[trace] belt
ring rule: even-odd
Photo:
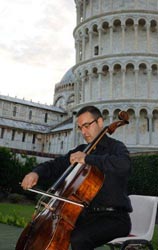
[[[107,207],[94,207],[86,209],[89,211],[87,212],[103,212],[107,211],[108,212],[117,211],[117,209],[110,207],[105,208]]]

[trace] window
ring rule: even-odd
[[[61,141],[60,148],[63,149],[63,144],[64,146],[63,142],[64,141]]]
[[[35,144],[36,136],[36,134],[33,134],[32,143],[33,144]]]
[[[49,146],[48,151],[50,152],[51,147],[51,143],[49,141]]]
[[[99,46],[95,46],[94,49],[94,55],[98,55],[99,53]]]
[[[13,108],[13,117],[15,117],[17,113],[17,107],[15,105]]]
[[[22,142],[25,142],[26,134],[24,131],[22,137]]]
[[[32,118],[32,110],[30,110],[29,113],[29,120],[33,119]]]
[[[4,134],[5,130],[4,128],[1,128],[1,131],[0,138],[4,139],[2,138],[4,138]]]
[[[45,113],[45,123],[47,123],[48,117],[48,113]]]
[[[146,120],[147,118],[147,131],[149,132],[150,131],[149,118],[147,116]]]
[[[14,141],[15,137],[15,130],[12,130],[12,135],[11,140]]]

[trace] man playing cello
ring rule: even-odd
[[[71,164],[78,163],[96,166],[106,177],[101,188],[92,201],[91,201],[89,206],[84,208],[77,220],[74,228],[71,234],[70,242],[72,250],[92,250],[118,237],[124,237],[129,234],[131,227],[131,223],[129,214],[132,210],[131,204],[126,192],[127,192],[127,184],[131,169],[131,164],[128,151],[125,145],[121,142],[110,137],[105,134],[96,146],[91,154],[87,154],[82,151],[86,148],[87,144],[83,144],[70,151],[65,155],[49,161],[40,164],[30,173],[25,176],[21,184],[24,189],[30,188],[37,184],[39,178],[44,179],[57,180],[68,167]],[[103,118],[99,109],[94,106],[87,106],[80,109],[77,114],[77,125],[84,138],[87,143],[91,143],[93,140],[100,132],[103,128]]]

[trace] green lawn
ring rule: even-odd
[[[155,250],[158,250],[158,225],[156,224],[153,238],[153,245]]]
[[[9,224],[23,227],[31,220],[34,210],[35,206],[33,205],[24,205],[18,204],[4,203],[0,203],[0,222],[7,224]],[[154,233],[153,242],[154,250],[158,250],[158,225],[157,226],[156,224]]]
[[[4,203],[0,203],[0,212],[4,215],[12,214],[15,211],[19,216],[27,218],[25,219],[28,220],[29,220],[31,216],[34,211],[35,206],[33,205],[28,205],[18,204]]]
[[[32,215],[34,211],[35,206],[33,205],[14,204],[11,203],[0,203],[0,222],[7,224],[19,226],[23,227],[31,220],[32,216]]]

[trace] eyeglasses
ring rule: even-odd
[[[96,119],[92,121],[88,123],[88,122],[83,124],[82,126],[78,126],[78,130],[81,131],[82,131],[83,128],[88,129],[89,129],[90,125],[97,121],[97,119]]]

